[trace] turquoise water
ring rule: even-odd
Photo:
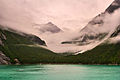
[[[120,66],[113,66],[97,65],[28,65],[24,66],[20,65],[22,66],[0,66],[0,80],[120,80]]]

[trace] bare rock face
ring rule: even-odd
[[[120,8],[120,0],[114,0],[112,4],[106,9],[106,12],[110,13],[110,14],[114,12],[116,10]]]
[[[0,66],[2,64],[6,65],[11,64],[10,62],[10,58],[6,57],[0,50]]]
[[[5,35],[2,33],[0,33],[0,36],[1,40],[6,40],[7,39]]]
[[[20,65],[20,61],[16,58],[17,59],[14,59],[16,65]]]
[[[46,46],[46,45],[45,41],[42,40],[38,37],[34,35],[26,35],[27,38],[34,43],[37,44]]]
[[[37,27],[35,28],[39,30],[41,34],[46,32],[55,33],[63,32],[61,29],[51,22],[46,23],[48,24],[35,24],[32,26]]]
[[[0,45],[3,45],[1,38],[0,40]]]
[[[108,35],[111,31],[113,29],[117,27],[118,26],[112,26],[112,28],[109,27],[111,26],[106,26],[103,24],[109,24],[107,23],[106,23],[105,18],[106,20],[106,15],[111,14],[113,14],[116,10],[120,9],[120,0],[114,0],[110,6],[105,10],[106,11],[102,13],[93,18],[87,25],[88,26],[86,26],[81,30],[80,31],[80,35],[72,40],[70,41],[65,41],[61,43],[64,44],[77,44],[82,45],[80,44],[85,45],[90,44],[96,42],[94,41],[99,41],[97,42],[104,40]],[[119,34],[120,34],[120,27],[118,27],[115,32],[110,36],[113,37]]]
[[[5,45],[3,43],[2,40],[6,40],[7,39],[6,36],[2,33],[0,33],[0,45],[3,46]]]
[[[111,37],[115,37],[119,35],[120,35],[120,24],[112,34],[110,37],[113,38]]]

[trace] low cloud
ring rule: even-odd
[[[78,51],[84,49],[93,48],[96,44],[97,43],[90,45],[84,46],[68,45],[61,45],[60,43],[63,41],[71,40],[74,37],[76,37],[80,35],[79,31],[91,20],[97,15],[105,11],[105,9],[115,0],[91,0],[93,1],[87,0],[7,0],[9,1],[4,0],[0,0],[0,11],[1,9],[0,16],[0,24],[4,24],[2,25],[8,26],[15,29],[20,30],[24,32],[31,33],[37,35],[44,40],[45,40],[48,46],[48,48],[52,50],[57,52],[74,51]],[[32,26],[34,23],[39,24],[45,24],[49,22],[53,22],[56,25],[64,30],[64,32],[57,33],[55,34],[47,33],[43,34],[39,34],[39,31],[37,30]],[[110,19],[108,18],[110,17],[106,18],[106,22]],[[116,17],[113,17],[115,18],[114,22],[116,19]],[[110,20],[112,20],[111,18]],[[110,23],[109,25],[111,25]],[[114,25],[113,23],[112,25]]]

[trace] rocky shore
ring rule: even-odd
[[[9,58],[0,51],[0,65],[4,64],[8,65],[12,63],[10,63],[10,58]]]

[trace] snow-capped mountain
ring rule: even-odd
[[[46,23],[48,24],[36,24],[32,25],[35,26],[33,27],[39,30],[41,34],[42,33],[48,32],[53,33],[57,33],[62,31],[62,30],[51,22]]]
[[[97,41],[99,42],[105,39],[106,37],[106,39],[111,36],[110,35],[114,34],[112,35],[116,34],[116,29],[118,33],[119,32],[119,28],[117,28],[119,24],[120,16],[118,16],[119,14],[120,9],[119,11],[120,5],[120,0],[115,0],[105,11],[105,12],[100,14],[94,18],[93,19],[93,20],[88,23],[87,26],[84,27],[80,32],[80,36],[77,37],[70,41],[62,42],[64,44],[73,44],[84,45],[93,43]]]

